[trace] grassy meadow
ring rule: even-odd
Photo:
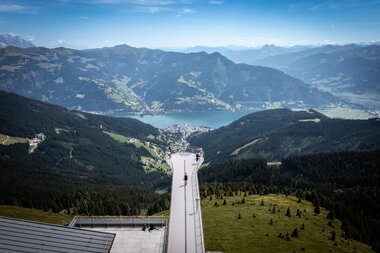
[[[314,214],[314,208],[311,202],[305,201],[299,203],[295,197],[280,195],[269,195],[261,196],[255,195],[243,197],[243,196],[223,197],[224,199],[215,199],[214,195],[211,201],[209,198],[202,200],[202,211],[204,232],[206,251],[219,251],[227,253],[260,252],[266,253],[271,252],[373,252],[368,245],[352,240],[347,240],[342,237],[341,222],[335,219],[329,224],[327,217],[327,211],[322,208],[319,215]],[[297,229],[298,237],[292,235],[294,229]],[[290,212],[290,217],[286,215],[289,206]],[[333,231],[336,235],[334,240],[332,240]],[[301,213],[297,217],[297,209]],[[241,203],[244,197],[245,203]],[[225,199],[226,204],[222,205]]]
[[[26,208],[15,206],[0,205],[0,216],[2,216],[20,219],[35,221],[54,224],[58,224],[65,225],[69,223],[73,217],[68,215],[64,214],[50,212],[46,212],[36,209]]]

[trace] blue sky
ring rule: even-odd
[[[301,44],[314,44],[370,42],[380,41],[380,0],[308,0],[304,1],[286,0],[173,0],[0,0],[0,33],[11,33],[21,35],[39,46],[54,47],[62,46],[81,49],[111,46],[122,43],[138,47],[165,48],[189,47],[198,45],[209,46],[223,46],[232,45],[250,47],[255,47],[267,44],[286,46]]]

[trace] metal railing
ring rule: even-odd
[[[193,171],[193,178],[194,182],[193,187],[193,196],[195,196],[194,203],[195,210],[194,211],[194,225],[195,229],[194,233],[195,233],[196,248],[197,252],[199,247],[201,248],[201,252],[205,252],[203,229],[202,217],[201,208],[199,188],[198,177],[197,173],[200,167],[204,160],[204,156],[201,156],[197,164],[197,169]]]
[[[155,226],[162,227],[167,227],[168,221],[168,217],[160,216],[75,216],[71,222],[70,221],[69,227],[93,227],[91,228],[100,227],[139,227],[145,224],[151,224]]]

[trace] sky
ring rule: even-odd
[[[308,0],[302,1],[288,0],[143,0],[0,0],[0,34],[17,34],[37,45],[51,48],[61,46],[78,49],[107,47],[122,44],[138,47],[159,48],[167,49],[200,46],[218,47],[227,46],[257,47],[267,44],[282,46],[361,43],[380,41],[380,0]]]

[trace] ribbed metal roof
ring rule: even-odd
[[[115,234],[93,231],[43,223],[0,217],[0,252],[23,252],[27,253],[36,252],[40,253],[73,252],[104,253],[110,252],[115,235]]]

